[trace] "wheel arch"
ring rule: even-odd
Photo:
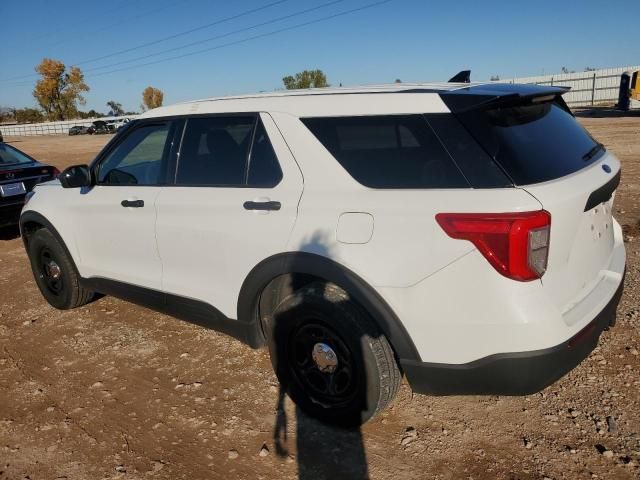
[[[324,256],[305,252],[289,252],[275,255],[264,260],[254,267],[244,280],[239,296],[237,310],[238,320],[256,325],[255,343],[264,343],[264,336],[261,329],[262,318],[271,314],[275,308],[279,299],[297,288],[291,288],[297,281],[308,282],[318,279],[336,284],[347,292],[368,313],[388,339],[399,359],[421,361],[419,353],[404,326],[387,302],[363,279],[346,267]]]
[[[58,231],[48,219],[41,214],[37,212],[29,210],[21,214],[19,222],[19,226],[22,240],[26,251],[28,252],[30,238],[38,229],[45,228],[50,231],[62,247],[71,260],[74,268],[76,269],[76,273],[78,273],[75,258],[71,253],[62,237]]]

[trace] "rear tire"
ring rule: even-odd
[[[377,326],[362,308],[350,299],[346,292],[334,284],[318,282],[301,289],[284,298],[277,307],[270,322],[265,326],[272,364],[282,386],[292,399],[306,414],[327,423],[348,427],[358,426],[366,422],[391,403],[399,388],[401,376],[392,347]]]
[[[47,302],[55,308],[64,310],[79,307],[91,301],[95,293],[80,286],[80,278],[73,262],[65,249],[51,232],[45,228],[40,228],[29,238],[28,247],[28,254],[36,283]]]

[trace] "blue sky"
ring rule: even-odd
[[[141,48],[136,47],[275,3],[276,0],[114,0],[104,1],[70,0],[1,0],[2,36],[0,43],[0,106],[36,106],[31,94],[35,82],[34,67],[44,56],[58,59],[69,65],[79,64],[91,89],[86,95],[87,103],[82,109],[108,110],[105,104],[109,99],[121,102],[127,110],[139,110],[142,90],[150,84],[165,91],[165,104],[197,98],[277,89],[282,87],[282,76],[306,69],[321,68],[327,75],[330,83],[348,85],[402,81],[444,81],[461,69],[472,68],[472,80],[484,80],[497,73],[501,78],[557,72],[564,66],[579,71],[587,67],[613,67],[640,63],[640,41],[632,36],[634,20],[640,19],[640,1],[626,0],[624,7],[600,1],[443,1],[393,0],[366,9],[377,0],[315,0],[283,0],[275,5],[184,35]],[[272,32],[361,7],[365,9],[271,35]],[[150,65],[141,64],[209,48],[209,51]],[[129,52],[92,60],[132,48]],[[177,48],[193,42],[203,42],[187,48]],[[164,54],[158,53],[172,48],[177,50]],[[313,12],[298,13],[318,6]]]

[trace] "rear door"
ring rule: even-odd
[[[579,124],[562,103],[547,100],[539,102],[531,101],[462,113],[457,116],[519,187],[533,195],[551,215],[550,246],[547,270],[542,279],[543,286],[562,312],[567,312],[597,285],[608,272],[620,270],[620,254],[616,255],[615,225],[612,215],[613,194],[619,182],[620,162],[600,144]]]
[[[158,215],[156,231],[159,249],[163,262],[162,286],[165,292],[202,301],[214,306],[231,318],[236,318],[237,300],[242,283],[252,268],[262,260],[285,249],[297,215],[297,209],[303,187],[302,174],[269,114],[240,114],[227,116],[192,117],[187,120],[174,175],[174,185],[163,190],[156,201]]]

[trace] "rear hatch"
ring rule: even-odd
[[[482,95],[474,98],[459,96],[452,109],[459,120],[510,178],[515,186],[522,188],[538,200],[543,208],[551,214],[550,244],[547,269],[541,280],[550,297],[563,313],[568,311],[594,289],[602,278],[602,271],[610,269],[615,245],[612,211],[613,195],[620,179],[620,162],[600,144],[577,122],[561,98],[562,89],[521,86],[525,89],[520,94],[514,93],[514,86],[505,86],[509,90],[504,94]]]

